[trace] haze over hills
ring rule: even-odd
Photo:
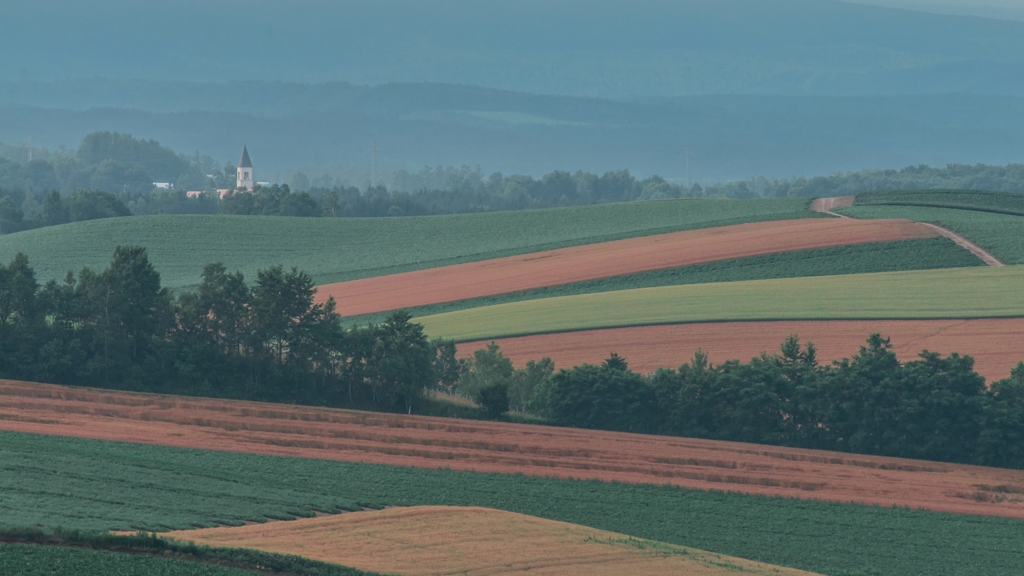
[[[291,170],[357,175],[348,180],[362,186],[368,178],[370,141],[378,142],[380,170],[416,170],[425,165],[480,166],[484,172],[541,174],[554,170],[602,172],[622,168],[685,182],[690,149],[689,177],[702,183],[759,176],[784,177],[922,164],[1019,162],[1024,154],[1024,22],[946,15],[825,0],[644,0],[634,3],[529,0],[508,4],[451,0],[426,4],[405,0],[374,2],[179,1],[171,5],[140,5],[119,0],[43,2],[0,7],[0,143],[75,148],[85,134],[99,130],[128,132],[187,153],[198,151],[232,163],[245,142],[264,178],[287,182]],[[914,8],[954,4],[953,0],[883,0],[892,5]]]
[[[1017,0],[850,0],[855,3],[894,8],[924,11],[941,14],[960,15],[965,15],[989,18],[1024,21],[1024,6]]]
[[[44,0],[30,3],[9,3],[0,10],[0,51],[6,55],[0,80],[52,80],[95,77],[215,82],[253,79],[306,82],[347,81],[356,83],[427,82],[468,84],[535,93],[608,97],[639,97],[718,93],[761,94],[911,94],[954,91],[1024,95],[1024,23],[940,15],[823,0],[641,0],[634,2],[562,0],[555,2],[534,0],[506,3],[453,0],[425,3],[408,0],[326,2],[259,0],[181,1],[168,4],[136,3],[123,0]]]
[[[350,171],[368,178],[371,139],[379,144],[378,165],[381,171],[404,169],[414,172],[425,165],[479,165],[484,172],[543,174],[555,170],[602,172],[625,167],[640,175],[658,174],[685,183],[687,176],[686,150],[690,148],[690,176],[703,183],[760,176],[790,177],[878,167],[895,168],[919,164],[973,163],[1008,164],[1024,158],[1024,97],[961,94],[875,97],[746,96],[687,96],[648,102],[629,102],[589,98],[544,96],[452,85],[397,84],[369,87],[338,83],[317,85],[269,83],[190,84],[170,82],[90,80],[0,87],[0,102],[36,102],[36,106],[0,109],[0,143],[76,147],[87,133],[104,129],[156,140],[181,152],[201,151],[223,162],[236,162],[242,143],[247,144],[261,178],[288,181],[289,170],[321,165],[340,173]]]

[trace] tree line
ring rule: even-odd
[[[602,365],[583,365],[555,372],[550,358],[528,364],[517,370],[494,343],[466,361],[452,391],[474,397],[491,415],[510,409],[533,414],[554,425],[713,439],[1024,469],[1024,362],[1019,363],[1008,378],[986,387],[984,379],[973,370],[974,359],[954,353],[946,357],[925,350],[915,361],[899,362],[888,339],[873,333],[855,356],[827,365],[819,365],[813,344],[801,346],[796,336],[787,337],[776,354],[763,354],[745,363],[733,360],[713,366],[700,350],[688,364],[643,375],[630,371],[626,360],[613,353]]]
[[[252,281],[216,262],[204,266],[199,288],[174,295],[164,288],[143,247],[118,246],[106,270],[85,269],[41,286],[23,253],[0,269],[0,378],[138,391],[422,413],[448,414],[505,419],[510,410],[554,425],[715,439],[1018,468],[1024,468],[1024,361],[1008,377],[987,387],[970,357],[922,352],[916,361],[899,362],[889,340],[873,333],[856,356],[826,365],[818,364],[813,343],[801,346],[796,336],[787,337],[776,354],[763,354],[745,363],[733,359],[715,366],[699,351],[688,364],[643,375],[631,371],[626,360],[613,353],[604,363],[557,370],[550,359],[533,360],[517,370],[494,343],[460,361],[454,342],[429,339],[405,311],[393,312],[383,323],[344,328],[333,300],[315,302],[313,280],[305,273],[276,266],[258,272]],[[424,398],[431,388],[475,398],[480,411],[460,410]]]
[[[250,285],[240,272],[231,272],[217,262],[204,267],[199,288],[176,295],[161,287],[159,273],[151,266],[145,248],[118,246],[107,269],[69,272],[64,282],[51,281],[40,287],[27,258],[21,253],[0,270],[0,378],[151,392],[237,398],[410,412],[423,401],[423,391],[437,384],[434,366],[437,346],[426,339],[420,326],[404,312],[393,313],[382,324],[343,328],[333,300],[316,304],[312,279],[306,273],[274,267],[259,271]]]
[[[655,175],[640,179],[625,169],[601,173],[554,171],[537,178],[527,175],[484,174],[479,168],[425,167],[417,172],[399,170],[391,174],[387,185],[356,187],[324,174],[312,179],[300,172],[291,174],[291,183],[257,187],[252,193],[235,191],[222,198],[216,190],[233,189],[236,169],[230,162],[221,167],[208,156],[178,154],[155,141],[137,139],[127,134],[99,132],[87,135],[76,152],[45,153],[28,163],[0,158],[0,233],[93,218],[153,214],[226,214],[319,217],[371,217],[429,215],[544,208],[659,199],[690,198],[824,197],[887,190],[962,189],[1024,193],[1024,164],[1001,166],[951,164],[944,167],[912,166],[899,170],[866,170],[809,178],[758,178],[726,182],[685,185]],[[153,188],[154,180],[174,184],[172,189]],[[59,199],[67,209],[56,208]],[[202,193],[189,197],[189,190]]]

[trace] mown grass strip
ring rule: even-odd
[[[430,336],[464,341],[565,331],[631,326],[696,322],[771,320],[926,319],[1024,317],[1024,290],[1016,288],[1024,284],[1024,267],[1009,266],[1000,268],[984,267],[830,276],[645,288],[517,302],[417,318]]]
[[[384,218],[313,218],[211,215],[166,215],[127,217],[74,223],[0,236],[0,261],[7,262],[19,251],[28,255],[40,280],[63,279],[68,271],[87,266],[102,270],[117,244],[145,246],[166,287],[179,288],[198,285],[203,264],[220,261],[230,270],[241,270],[251,282],[256,270],[275,265],[300,268],[322,284],[586,244],[684,230],[744,223],[822,216],[807,210],[809,198],[758,200],[677,200],[638,202],[538,210],[418,217]]]
[[[669,486],[639,485],[422,469],[229,453],[0,432],[0,524],[56,526],[96,530],[173,529],[334,510],[341,506],[428,505],[481,506],[547,518],[738,557],[829,574],[934,575],[959,574],[1017,575],[1024,564],[1024,523],[1016,520],[692,490]]]
[[[917,270],[982,266],[982,261],[946,238],[932,238],[865,244],[798,251],[729,260],[542,288],[440,304],[407,308],[415,316],[426,316],[486,306],[546,298],[641,288],[764,279],[804,277],[909,270]],[[383,322],[388,313],[345,317],[346,326]]]

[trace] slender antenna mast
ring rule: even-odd
[[[686,150],[686,162],[687,184],[687,188],[691,188],[690,167],[690,147],[691,146],[687,145]]]
[[[33,160],[33,145],[31,136],[29,136],[28,139],[28,162],[32,162]]]
[[[376,154],[377,151],[375,141],[371,141],[371,169],[372,187],[376,188],[377,184]]]

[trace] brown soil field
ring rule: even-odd
[[[127,393],[0,380],[0,430],[250,453],[459,470],[641,483],[670,484],[699,489],[714,489],[832,501],[905,506],[948,512],[1024,518],[1024,471],[1011,470],[738,443],[530,425],[402,415],[236,401]]]
[[[724,322],[631,327],[536,335],[495,340],[504,354],[518,367],[528,361],[550,356],[557,367],[566,368],[586,363],[598,364],[614,352],[625,358],[633,371],[648,373],[660,368],[675,368],[689,361],[698,349],[702,349],[714,364],[733,359],[746,361],[764,351],[776,352],[787,335],[796,333],[801,340],[814,342],[821,364],[855,355],[869,334],[876,332],[890,338],[897,356],[903,361],[914,360],[923,349],[947,355],[955,352],[975,358],[975,369],[990,382],[1008,377],[1011,369],[1024,358],[1024,318],[1008,319],[942,320],[810,321]],[[490,344],[489,340],[458,344],[458,356],[464,358]]]
[[[341,315],[352,316],[423,305],[448,302],[616,276],[759,255],[817,248],[929,237],[938,235],[935,231],[923,225],[903,220],[801,219],[737,225],[679,232],[568,248],[325,285],[317,287],[317,300],[322,301],[333,295]]]
[[[415,576],[458,574],[475,575],[535,574],[540,575],[586,574],[597,576],[616,576],[622,574],[716,576],[739,573],[757,575],[806,575],[810,573],[679,546],[638,539],[620,534],[503,511],[472,507],[425,506],[362,512],[255,525],[169,532],[162,536],[209,546],[253,549],[308,558],[374,572]]]

